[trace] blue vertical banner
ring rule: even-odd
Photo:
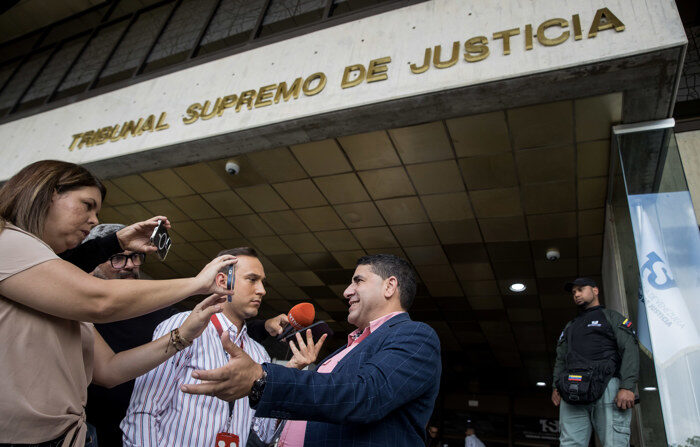
[[[689,193],[685,192],[633,195],[628,197],[641,279],[639,317],[640,343],[653,354],[668,441],[671,446],[685,446],[688,440],[700,435],[700,335],[697,330],[700,325],[700,236]]]

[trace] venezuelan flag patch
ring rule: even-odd
[[[571,381],[579,382],[582,381],[582,376],[580,375],[575,375],[571,374],[568,376],[568,380]]]
[[[629,319],[625,319],[622,323],[622,325],[628,328],[630,328],[632,325],[632,323]]]

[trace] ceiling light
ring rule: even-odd
[[[657,388],[655,387],[644,387],[643,390],[646,391],[657,391]]]
[[[509,288],[512,292],[520,293],[526,290],[526,286],[522,283],[514,283],[510,285]]]
[[[538,382],[535,384],[539,387],[545,387],[546,385],[546,383],[541,381],[539,382]]]

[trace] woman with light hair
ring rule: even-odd
[[[86,436],[85,413],[87,386],[91,381],[106,386],[113,386],[141,375],[188,346],[202,333],[212,314],[220,311],[226,290],[214,282],[219,269],[236,262],[235,257],[227,255],[218,257],[205,266],[196,277],[157,281],[105,281],[92,276],[56,255],[79,245],[98,222],[97,216],[106,193],[102,182],[83,167],[60,161],[40,161],[27,166],[9,180],[0,190],[0,341],[0,447],[6,444],[28,444],[44,446],[84,446]],[[94,329],[92,323],[110,322],[139,316],[173,304],[189,296],[214,293],[200,303],[181,327],[161,338],[131,350],[115,354]],[[144,235],[156,225],[156,218],[131,227],[130,249],[144,249],[147,239]]]

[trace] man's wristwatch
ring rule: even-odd
[[[255,381],[251,389],[249,396],[249,404],[252,406],[257,405],[257,404],[262,396],[266,383],[267,373],[263,368],[263,374],[259,379]]]

